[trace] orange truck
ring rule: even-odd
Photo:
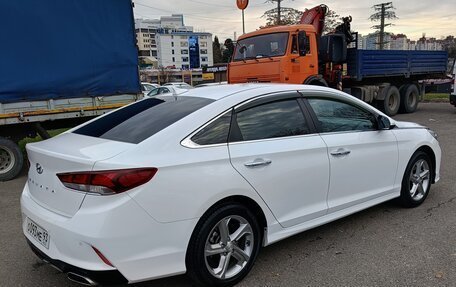
[[[323,24],[327,9],[326,5],[321,5],[305,11],[300,24],[276,26],[261,29],[243,35],[238,39],[231,61],[228,66],[228,73],[227,77],[229,83],[263,82],[273,82],[327,86],[342,90],[366,102],[373,104],[390,116],[394,115],[400,111],[410,113],[415,111],[424,89],[418,82],[427,79],[446,78],[448,55],[446,51],[371,50],[363,50],[356,48],[347,48],[350,43],[357,44],[357,34],[350,31],[351,17],[345,17],[342,24],[337,27],[335,32],[322,36]]]

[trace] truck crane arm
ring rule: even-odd
[[[324,27],[325,18],[329,10],[328,6],[322,4],[310,9],[307,9],[304,11],[300,21],[300,24],[308,24],[313,25],[316,31],[317,35],[321,36],[323,31]]]

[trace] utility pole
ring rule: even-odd
[[[384,46],[384,36],[385,18],[385,4],[383,3],[379,5],[381,5],[381,17],[380,32],[379,36],[380,38],[379,42],[380,50],[383,50]]]
[[[380,50],[383,50],[388,42],[389,41],[385,41],[385,35],[388,33],[385,33],[385,26],[390,26],[394,24],[390,23],[385,23],[385,19],[396,19],[398,18],[393,10],[395,9],[393,6],[392,2],[386,2],[388,3],[383,3],[375,5],[372,7],[376,12],[368,18],[372,21],[380,21],[380,24],[371,27],[377,30],[376,32],[379,40],[376,44],[378,45]]]
[[[281,23],[281,2],[284,0],[276,0],[277,2],[277,25],[280,25]]]

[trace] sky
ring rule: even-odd
[[[184,25],[193,26],[196,31],[209,32],[218,36],[221,42],[227,38],[233,38],[234,30],[238,36],[242,34],[242,25],[241,10],[237,9],[236,0],[134,0],[135,6],[135,18],[156,19],[160,17],[172,14],[184,14]],[[432,1],[426,0],[400,0],[392,2],[398,19],[391,21],[394,25],[386,28],[387,32],[406,34],[409,39],[416,40],[426,33],[426,37],[434,37],[438,39],[448,35],[456,35],[456,0],[436,0]],[[383,1],[345,1],[330,0],[324,1],[306,0],[283,0],[282,6],[302,10],[316,6],[323,3],[341,16],[353,16],[352,30],[364,35],[374,31],[371,26],[375,24],[368,19],[373,12],[372,6]],[[265,0],[250,0],[249,5],[245,11],[245,24],[246,32],[254,31],[267,21],[261,17],[266,10],[274,8],[274,4],[265,2]]]

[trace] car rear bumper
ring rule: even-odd
[[[23,232],[35,252],[39,256],[65,272],[73,272],[72,270],[86,274],[104,277],[104,274],[121,274],[112,277],[131,283],[186,273],[185,256],[189,240],[198,219],[167,223],[158,223],[133,200],[126,194],[111,196],[86,196],[81,207],[73,217],[69,218],[53,212],[39,205],[33,198],[26,185],[21,197]],[[35,223],[48,232],[50,238],[48,248],[42,245],[27,232],[27,218]],[[98,256],[93,247],[100,251],[103,255],[113,266],[108,265]]]
[[[57,269],[64,273],[73,273],[88,278],[97,284],[105,285],[122,284],[128,283],[128,281],[120,272],[116,270],[100,271],[96,271],[86,270],[69,264],[59,260],[53,259],[40,250],[32,243],[27,238],[27,242],[32,250],[36,255],[38,257],[45,262],[52,265]]]

